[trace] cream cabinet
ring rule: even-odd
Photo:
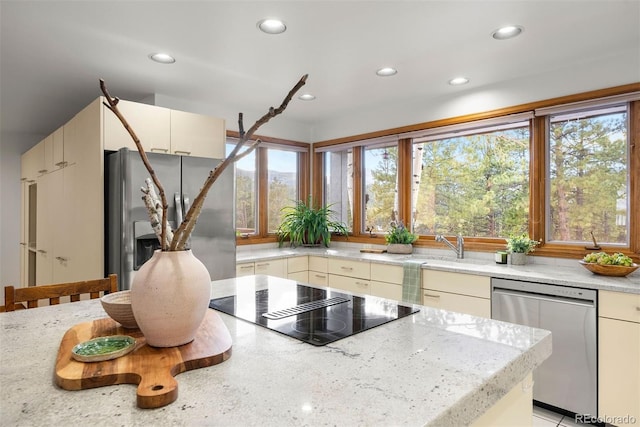
[[[120,100],[118,107],[140,141],[145,151],[179,155],[214,158],[223,158],[225,154],[226,131],[224,120],[208,116],[169,109],[151,105]],[[102,111],[104,123],[104,147],[108,150],[117,150],[123,147],[133,150],[138,150],[132,138],[116,116],[108,108],[104,107]]]
[[[490,277],[425,269],[422,273],[423,305],[487,318],[491,318],[490,287]]]
[[[308,264],[309,268],[308,275],[308,282],[313,285],[320,286],[328,286],[328,259],[325,257],[314,256],[310,255],[308,258]]]
[[[309,275],[308,270],[309,269],[308,262],[308,256],[299,256],[287,258],[287,278],[293,280],[300,282],[307,283]]]
[[[236,277],[239,277],[253,275],[255,274],[255,267],[253,262],[246,262],[244,263],[237,263],[236,266]]]
[[[347,260],[347,259],[332,258],[328,265],[328,286],[335,288],[344,290],[355,293],[364,294],[371,294],[370,273],[370,262],[366,261]]]
[[[260,274],[263,275],[268,275],[277,277],[286,278],[287,277],[286,268],[286,259],[277,259],[273,260],[255,262],[254,270],[256,275]]]
[[[400,266],[372,262],[370,265],[370,275],[372,280],[370,282],[370,291],[371,295],[394,300],[402,301],[403,266]]]
[[[599,339],[598,347],[599,351],[599,405],[598,414],[600,418],[617,417],[627,417],[628,420],[635,419],[630,425],[640,425],[640,294],[630,294],[606,291],[599,291],[599,325],[598,329]],[[619,425],[628,424],[621,421]]]

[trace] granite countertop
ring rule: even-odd
[[[625,277],[610,277],[592,274],[574,260],[531,257],[530,264],[524,265],[496,264],[492,254],[469,254],[466,259],[458,260],[444,251],[420,252],[408,255],[360,253],[359,249],[338,247],[333,248],[270,248],[243,250],[238,250],[236,258],[238,263],[291,257],[297,255],[310,255],[328,257],[335,257],[396,265],[400,265],[407,260],[424,260],[423,269],[429,269],[463,273],[566,286],[640,294],[640,269]]]
[[[134,385],[116,385],[78,391],[65,391],[54,385],[52,379],[58,347],[65,332],[74,325],[106,316],[97,299],[1,314],[0,410],[4,424],[17,426],[82,425],[102,426],[121,425],[424,425],[465,425],[481,415],[551,354],[551,337],[548,331],[425,307],[415,314],[321,347],[316,347],[221,313],[233,339],[233,356],[222,364],[178,374],[179,396],[173,404],[154,410],[137,409]],[[276,286],[284,280],[267,276],[249,276],[212,283],[212,296],[226,295],[237,285],[246,290],[252,287]]]

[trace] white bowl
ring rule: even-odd
[[[104,310],[110,317],[121,324],[125,328],[129,328],[131,329],[138,328],[131,306],[130,290],[123,291],[112,293],[105,295],[100,299]]]

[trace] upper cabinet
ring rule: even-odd
[[[226,132],[224,120],[212,117],[154,106],[121,100],[118,104],[119,109],[137,136],[146,152],[155,152],[180,155],[215,158],[222,158],[224,155]],[[133,150],[137,149],[132,138],[116,116],[107,108],[103,106],[104,138],[104,150],[116,150],[125,147]]]

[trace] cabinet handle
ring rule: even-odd
[[[60,161],[62,162],[55,163],[55,167],[56,166],[63,168],[67,166],[68,164],[68,162],[66,161]]]
[[[359,286],[366,287],[368,287],[369,283],[365,282],[361,282],[357,281],[354,283]]]
[[[251,265],[243,265],[245,266],[240,266],[240,269],[243,270],[253,269],[254,267]]]
[[[255,265],[257,267],[265,267],[270,265],[270,263],[260,263]]]
[[[24,177],[20,179],[22,180],[20,181],[24,182],[28,181],[28,178]]]
[[[175,150],[174,149],[174,153],[177,154],[190,155],[191,153],[191,151]]]
[[[158,151],[162,152],[167,153],[169,150],[165,148],[155,148],[153,147],[149,150],[153,152],[154,151]]]
[[[37,252],[39,253],[46,254],[47,252],[47,251],[40,249],[38,249]]]
[[[354,269],[351,267],[341,266],[340,268],[343,270],[347,271],[351,271]]]
[[[48,172],[48,170],[46,169],[41,169],[43,170],[39,170],[38,173],[43,174]]]
[[[27,246],[27,244],[23,242],[20,242],[20,245],[23,246]]]
[[[67,262],[69,258],[58,256],[57,255],[56,260],[59,260],[61,262]]]
[[[425,297],[430,298],[439,299],[440,297],[440,295],[436,295],[427,293],[424,293],[424,295]]]
[[[37,181],[33,180],[27,180],[27,183],[32,184],[30,183],[34,183]]]
[[[325,275],[319,274],[315,274],[314,276],[318,278],[325,279],[326,277]]]

